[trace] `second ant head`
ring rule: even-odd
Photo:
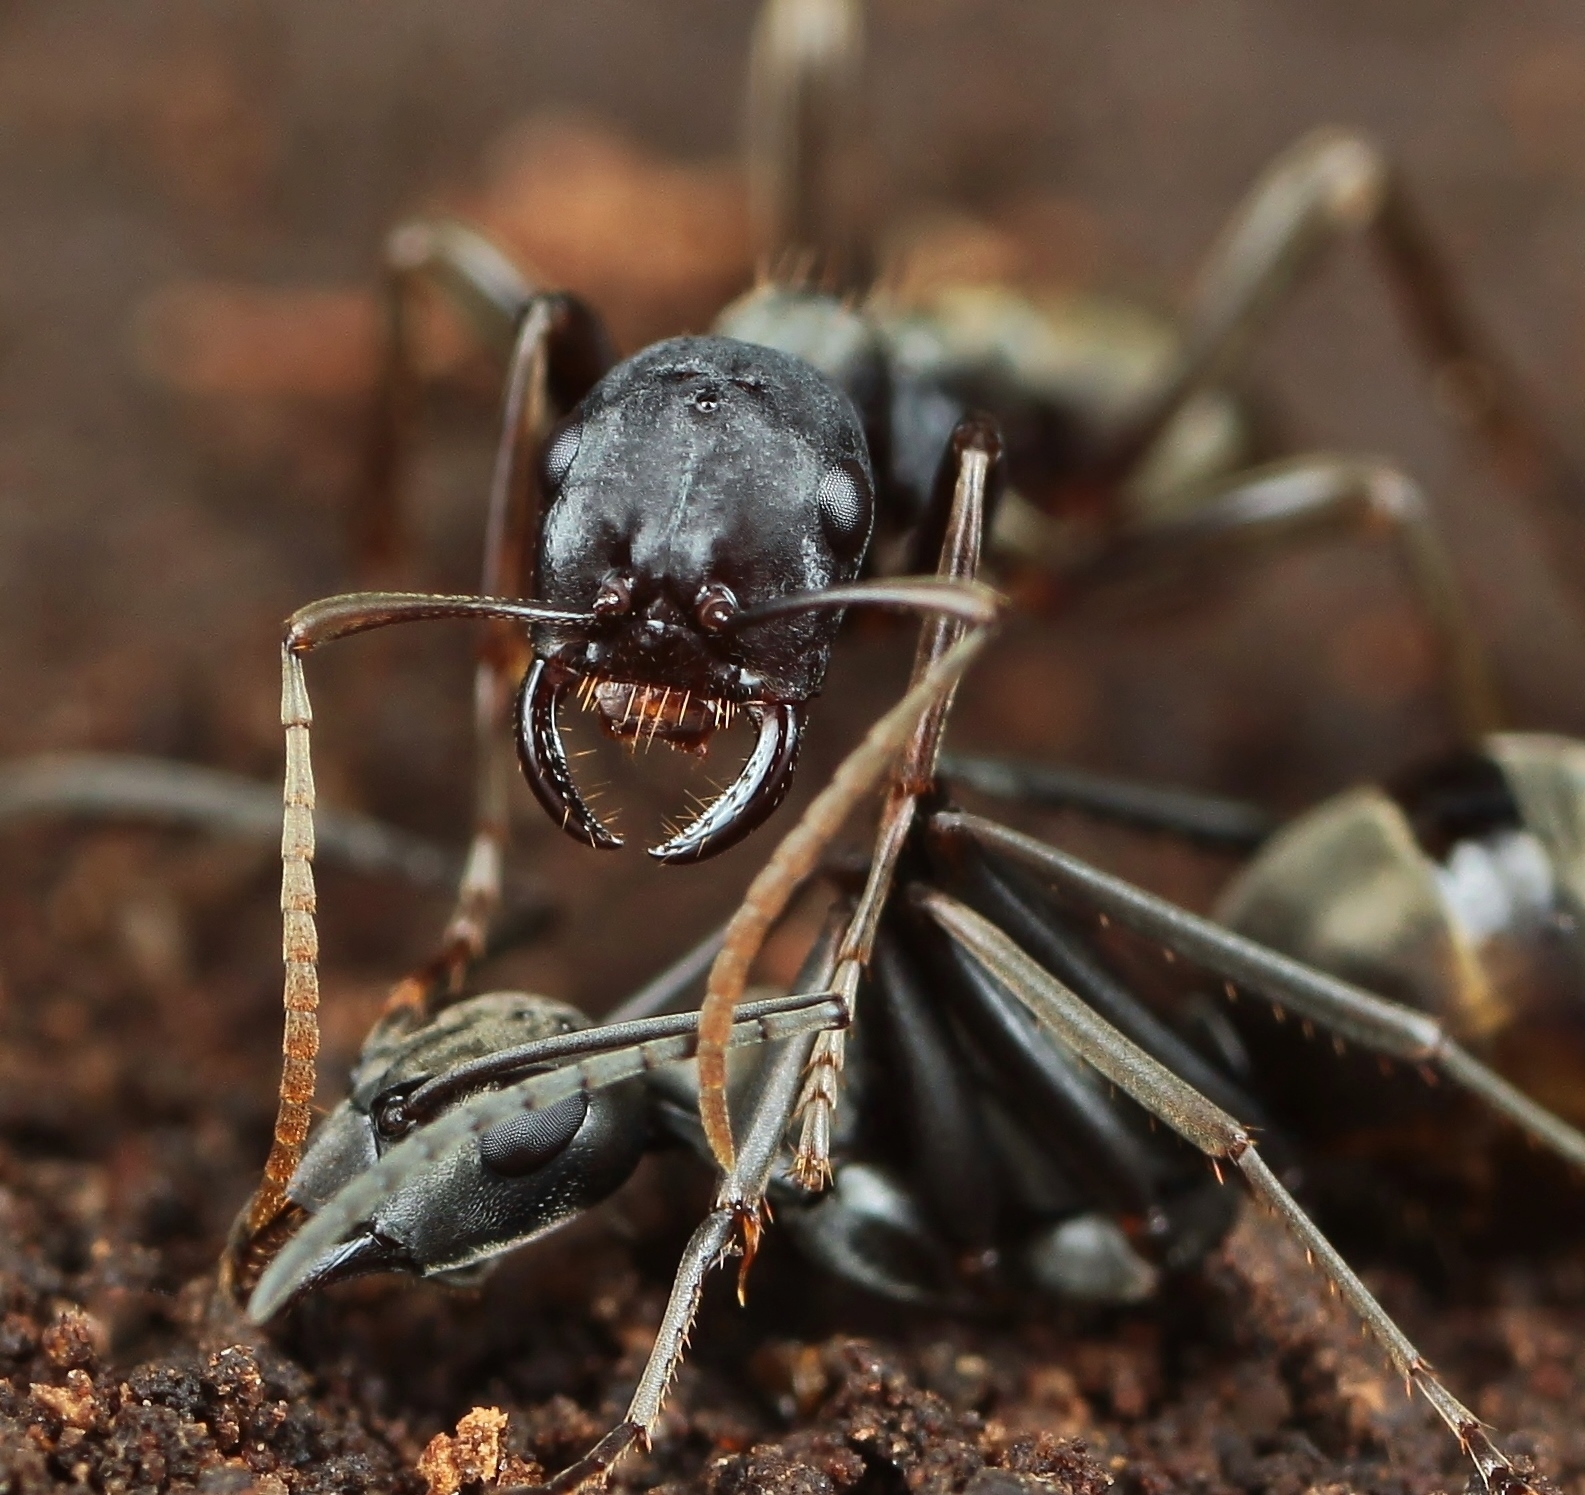
[[[446,1149],[388,1196],[335,1248],[301,1263],[267,1298],[271,1314],[312,1290],[372,1272],[390,1271],[462,1281],[506,1251],[544,1234],[611,1194],[630,1176],[650,1142],[643,1086],[631,1081],[520,1114]],[[363,1045],[348,1097],[325,1119],[287,1188],[291,1202],[312,1216],[414,1129],[497,1082],[515,1047],[587,1027],[587,1018],[559,1002],[518,992],[494,992],[461,1001],[415,1031],[381,1024]]]
[[[613,734],[702,752],[712,734],[743,710],[757,728],[757,743],[737,780],[692,823],[651,854],[664,861],[694,861],[734,844],[772,812],[784,797],[795,765],[804,704],[820,690],[841,613],[834,606],[771,611],[769,605],[793,595],[810,597],[857,579],[874,518],[873,481],[860,419],[846,395],[808,363],[774,350],[724,338],[686,337],[658,344],[609,372],[548,441],[541,471],[547,505],[540,539],[538,595],[550,603],[594,615],[590,624],[544,624],[535,628],[536,661],[526,678],[518,716],[519,751],[527,779],[546,810],[577,838],[605,848],[621,844],[588,807],[573,781],[560,740],[555,708],[571,688]]]

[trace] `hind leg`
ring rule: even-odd
[[[1123,471],[1145,451],[1190,394],[1228,374],[1271,314],[1341,238],[1363,236],[1375,252],[1444,404],[1487,452],[1503,478],[1537,508],[1541,522],[1556,528],[1576,554],[1585,526],[1585,480],[1463,301],[1441,254],[1398,174],[1373,140],[1357,132],[1332,127],[1316,130],[1295,144],[1269,167],[1234,214],[1204,264],[1191,303],[1180,357],[1119,427],[1110,458]]]
[[[1423,1357],[1269,1169],[1245,1126],[1117,1031],[989,921],[941,892],[921,889],[917,899],[929,916],[1033,1014],[1039,1024],[1124,1092],[1199,1149],[1217,1166],[1224,1161],[1237,1167],[1255,1196],[1274,1212],[1384,1350],[1405,1384],[1419,1390],[1474,1462],[1489,1495],[1515,1495],[1531,1489],[1489,1438],[1480,1420],[1448,1390]]]

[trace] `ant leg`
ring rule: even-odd
[[[1543,522],[1561,526],[1573,554],[1585,516],[1585,482],[1464,305],[1445,264],[1399,177],[1374,141],[1358,132],[1326,127],[1303,138],[1271,165],[1235,212],[1200,274],[1179,359],[1120,432],[1113,455],[1123,469],[1144,452],[1188,395],[1225,374],[1269,314],[1337,239],[1348,233],[1369,235],[1442,396],[1460,422],[1489,450],[1501,475],[1537,503]]]
[[[527,664],[528,650],[522,632],[503,620],[493,620],[483,636],[474,682],[474,776],[473,833],[455,904],[435,958],[393,987],[386,1011],[410,1007],[417,1022],[425,1021],[437,987],[455,997],[466,970],[484,951],[490,922],[499,904],[509,826],[509,787],[513,764],[509,720],[514,685]],[[516,596],[523,590],[523,572],[540,505],[537,460],[551,422],[546,353],[552,310],[550,302],[537,297],[522,316],[509,367],[501,429],[490,491],[481,590],[484,595]]]
[[[941,734],[959,675],[983,641],[993,612],[966,626],[964,606],[939,610],[923,626],[909,691],[839,768],[751,884],[729,925],[723,948],[711,971],[702,1010],[699,1068],[699,1117],[714,1158],[729,1173],[734,1159],[722,1044],[732,1009],[741,998],[752,962],[768,933],[859,799],[876,787],[896,762],[895,777],[883,808],[868,877],[840,945],[833,985],[852,1006],[920,795],[932,787]],[[993,497],[1002,472],[1000,438],[990,420],[972,415],[959,423],[945,459],[957,465],[951,514],[936,578],[914,586],[925,593],[945,587],[965,601],[979,563],[987,498]],[[805,1119],[794,1174],[809,1187],[822,1185],[829,1173],[829,1134],[844,1046],[834,1034],[819,1038],[800,1107]],[[879,584],[875,596],[906,596],[907,581]],[[827,596],[865,591],[862,587],[828,590]]]
[[[930,954],[941,1003],[996,1077],[998,1099],[1065,1175],[1100,1205],[1145,1219],[1158,1202],[1150,1156],[1109,1097],[1063,1049],[1042,1037],[1021,1005],[1007,996],[953,941],[934,939],[923,946]]]
[[[979,817],[950,810],[932,817],[931,829],[943,838],[968,837],[982,847],[1014,860],[1098,911],[1232,983],[1256,989],[1324,1029],[1369,1051],[1432,1069],[1473,1094],[1536,1141],[1578,1168],[1585,1169],[1585,1135],[1534,1101],[1456,1044],[1442,1025],[1424,1013],[1376,995],[1264,947],[1038,841]]]
[[[708,1271],[734,1250],[734,1237],[741,1236],[738,1292],[740,1303],[763,1223],[765,1197],[773,1165],[795,1113],[801,1081],[819,1034],[812,1034],[784,1044],[771,1058],[761,1079],[741,1149],[719,1183],[712,1211],[693,1233],[680,1260],[657,1336],[623,1421],[605,1435],[590,1452],[535,1491],[532,1495],[566,1495],[605,1478],[612,1466],[637,1443],[647,1444],[687,1345]],[[836,943],[828,934],[812,949],[795,986],[828,989],[834,973]],[[838,997],[833,1023],[847,1021],[846,1003]],[[703,1045],[704,1015],[699,1013],[699,1044]],[[531,1495],[526,1488],[502,1495]]]
[[[1148,580],[1152,573],[1200,564],[1207,558],[1256,546],[1343,534],[1385,534],[1394,545],[1416,604],[1437,641],[1455,717],[1464,736],[1472,742],[1501,727],[1503,714],[1490,662],[1470,614],[1462,586],[1421,489],[1399,469],[1379,459],[1314,454],[1246,471],[1195,496],[1178,515],[1125,530],[1084,582],[1138,573]]]
[[[1204,1181],[1190,1188],[1176,1165],[1167,1166],[1145,1129],[1146,1118],[1118,1105],[1107,1084],[1079,1057],[1045,1033],[1029,1010],[956,942],[930,930],[947,957],[933,961],[943,1005],[995,1083],[998,1105],[1078,1195],[1090,1201],[1090,1212],[1030,1241],[1025,1259],[1038,1281],[1060,1296],[1127,1301],[1150,1295],[1164,1271],[1197,1262],[1230,1222],[1227,1202]],[[1257,1121],[1261,1118],[1247,1096],[1169,1029],[1088,951],[1067,935],[1049,909],[1038,913],[985,896],[985,887],[971,878],[971,905],[1078,995],[1090,1009],[1219,1105]]]
[[[746,986],[749,969],[770,930],[796,892],[816,869],[821,855],[859,801],[879,783],[906,746],[923,714],[957,679],[984,641],[985,630],[980,628],[962,640],[869,731],[858,747],[845,759],[757,875],[725,930],[722,948],[712,964],[699,1022],[700,1115],[713,1154],[725,1158],[725,1171],[730,1172],[737,1162],[725,1096],[725,1040],[734,1012]],[[844,1014],[852,996],[843,991]]]
[[[1076,811],[1091,817],[1143,831],[1171,835],[1212,849],[1240,853],[1253,851],[1279,827],[1281,819],[1255,804],[1197,792],[1112,778],[1083,770],[1023,760],[947,754],[941,756],[939,767],[941,777],[987,796],[1042,808]]]
[[[582,304],[565,295],[534,295],[522,310],[511,355],[487,513],[481,593],[486,596],[520,596],[531,571],[542,499],[538,459],[554,420],[564,407],[580,399],[609,362],[607,341],[598,321]],[[505,619],[491,622],[481,647],[474,688],[475,748],[474,831],[454,910],[435,958],[394,987],[388,1009],[411,1008],[421,1022],[437,987],[454,996],[467,968],[485,949],[489,924],[500,902],[504,860],[509,831],[509,787],[514,765],[509,724],[514,691],[529,656],[521,631]]]
[[[37,755],[0,764],[0,824],[44,815],[142,821],[186,827],[247,840],[277,841],[281,831],[281,804],[278,790],[239,775],[184,762],[115,753],[72,752]],[[462,865],[453,851],[374,818],[347,811],[324,810],[316,826],[320,858],[339,862],[352,870],[373,875],[397,875],[424,887],[454,883]]]
[[[388,236],[382,250],[380,289],[384,325],[381,364],[361,478],[350,516],[351,548],[358,574],[373,577],[386,575],[402,551],[402,488],[418,411],[420,388],[413,329],[414,292],[422,285],[430,284],[445,294],[480,340],[504,356],[510,352],[516,328],[534,294],[534,288],[510,259],[482,234],[457,222],[417,222],[401,225]]]
[[[303,607],[288,621],[282,647],[282,721],[287,745],[281,834],[284,985],[283,1065],[272,1144],[261,1182],[234,1229],[222,1262],[222,1276],[229,1281],[249,1246],[287,1208],[286,1187],[299,1164],[309,1128],[316,1081],[319,994],[316,895],[312,867],[315,850],[315,799],[310,746],[311,711],[302,657],[322,643],[399,623],[448,618],[509,619],[528,624],[538,621],[589,621],[589,615],[569,613],[536,603],[485,597],[376,592],[339,595]]]
[[[987,920],[943,893],[920,887],[915,896],[928,914],[992,976],[1022,1001],[1039,1023],[1120,1089],[1217,1163],[1224,1159],[1238,1166],[1253,1193],[1275,1212],[1375,1338],[1408,1386],[1417,1387],[1473,1460],[1490,1495],[1519,1495],[1530,1488],[1493,1444],[1479,1420],[1447,1390],[1417,1350],[1269,1169],[1244,1126],[1108,1024]]]
[[[865,99],[861,90],[865,22],[861,0],[767,0],[756,21],[750,55],[745,124],[745,158],[753,232],[764,275],[775,281],[846,289],[866,282],[871,270],[865,225],[861,139]]]
[[[316,1262],[332,1251],[390,1195],[459,1144],[524,1111],[543,1109],[576,1094],[592,1092],[693,1057],[697,1047],[698,1014],[689,1012],[565,1034],[482,1060],[465,1077],[470,1086],[488,1082],[497,1069],[507,1078],[526,1065],[560,1062],[560,1066],[477,1094],[419,1126],[345,1186],[306,1222],[268,1265],[253,1292],[247,1312],[258,1323],[273,1317],[303,1289]],[[731,1047],[801,1038],[843,1019],[842,1004],[825,991],[816,990],[746,1005],[738,1013],[728,1040]],[[415,1093],[415,1111],[443,1106],[452,1096],[450,1071]]]
[[[742,1252],[738,1295],[742,1298],[744,1277],[753,1260],[764,1216],[764,1199],[774,1159],[794,1113],[801,1077],[812,1050],[812,1037],[785,1044],[770,1065],[738,1159],[720,1184],[711,1213],[697,1226],[680,1259],[655,1342],[622,1422],[601,1438],[590,1452],[540,1487],[524,1487],[502,1495],[567,1495],[593,1482],[602,1481],[614,1464],[636,1445],[647,1445],[687,1346],[708,1271],[736,1251]]]
[[[384,579],[399,559],[403,546],[403,487],[418,416],[420,377],[414,340],[415,294],[424,286],[432,287],[457,309],[469,330],[504,362],[511,362],[522,322],[542,296],[506,254],[480,232],[455,221],[417,221],[400,226],[387,237],[382,256],[381,293],[385,326],[381,368],[361,477],[350,515],[351,550],[358,573],[373,579]],[[550,385],[561,409],[571,408],[616,358],[607,333],[586,306],[567,295],[545,296],[558,309],[551,354]]]
[[[884,803],[868,876],[840,949],[835,986],[855,1000],[860,974],[868,966],[882,913],[890,897],[899,859],[915,820],[920,798],[934,788],[941,740],[955,687],[950,687],[916,725]],[[1000,433],[990,418],[973,414],[958,422],[947,451],[935,493],[950,496],[936,575],[959,583],[975,579],[982,554],[986,513],[993,507],[1005,477]],[[817,1190],[830,1180],[830,1134],[844,1058],[845,1034],[833,1033],[820,1036],[800,1103],[803,1125],[795,1156],[794,1176],[806,1189]],[[924,623],[915,655],[912,679],[921,680],[963,636],[963,624],[940,614]],[[921,529],[932,527],[928,515]]]
[[[1249,1096],[1128,989],[1060,915],[1030,890],[1014,868],[998,865],[976,848],[963,855],[961,846],[942,860],[941,872],[955,874],[948,886],[1038,960],[1040,964],[1080,995],[1087,1005],[1136,1044],[1222,1107],[1241,1112],[1257,1125],[1265,1119]]]

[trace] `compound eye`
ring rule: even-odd
[[[818,511],[828,541],[840,554],[851,555],[861,547],[869,535],[873,503],[869,474],[860,462],[845,458],[822,477],[816,496]]]
[[[577,456],[581,444],[582,418],[572,417],[553,432],[545,450],[542,461],[543,478],[547,496],[554,496],[561,488]]]
[[[592,610],[599,618],[614,618],[627,614],[632,608],[632,583],[630,577],[620,572],[613,571],[604,578],[592,604]]]
[[[731,589],[721,583],[711,583],[702,588],[695,602],[695,614],[700,628],[707,633],[718,633],[727,628],[739,610],[739,604]]]
[[[490,1171],[502,1177],[521,1177],[537,1171],[562,1153],[580,1129],[589,1109],[588,1096],[580,1093],[542,1109],[526,1111],[485,1131],[479,1139],[480,1159]]]

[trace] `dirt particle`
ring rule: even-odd
[[[106,1330],[92,1315],[77,1307],[63,1307],[42,1335],[41,1347],[48,1363],[59,1370],[93,1370],[107,1342]]]
[[[92,1381],[85,1371],[77,1369],[68,1372],[66,1386],[56,1386],[34,1383],[28,1389],[32,1401],[66,1426],[88,1432],[100,1424],[99,1409]]]
[[[509,1486],[537,1482],[544,1477],[539,1467],[504,1453],[504,1437],[509,1418],[495,1407],[476,1407],[460,1418],[454,1434],[439,1434],[429,1442],[418,1462],[418,1473],[427,1483],[428,1495],[457,1495],[464,1486],[503,1484]]]

